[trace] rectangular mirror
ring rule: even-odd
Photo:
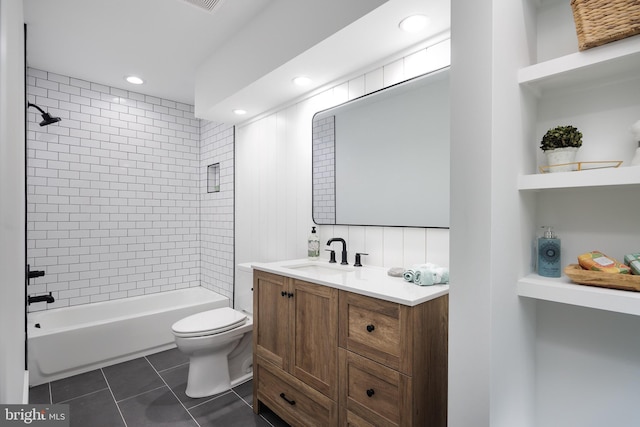
[[[316,224],[420,227],[449,228],[449,188],[450,130],[449,67],[389,87],[317,113],[313,116],[313,219]]]

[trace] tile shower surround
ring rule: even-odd
[[[32,108],[28,110],[27,148],[28,262],[33,269],[46,271],[45,277],[32,279],[28,294],[52,292],[57,301],[46,308],[44,303],[30,305],[30,311],[95,302],[201,285],[233,298],[233,128],[194,118],[192,106],[30,68],[27,72],[27,99],[63,121],[41,128],[39,112]],[[221,192],[206,195],[206,164],[214,162],[221,163]]]

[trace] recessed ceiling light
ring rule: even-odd
[[[234,114],[239,115],[243,115],[247,113],[247,111],[243,109],[234,109],[233,112]]]
[[[293,79],[293,83],[299,86],[305,86],[310,84],[311,83],[311,79],[308,77],[304,76],[300,76]]]
[[[411,33],[416,33],[426,28],[429,23],[429,18],[424,15],[413,15],[404,19],[399,23],[399,27],[404,31]]]
[[[143,84],[145,82],[139,77],[135,76],[131,75],[132,76],[126,76],[125,79],[128,82],[132,84],[139,85]]]

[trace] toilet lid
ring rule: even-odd
[[[227,331],[233,329],[246,323],[247,317],[245,314],[228,307],[224,307],[195,314],[182,319],[172,325],[172,329],[175,334],[182,337],[212,335]]]

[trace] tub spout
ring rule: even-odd
[[[53,303],[55,300],[50,291],[48,295],[33,296],[29,296],[28,299],[28,304],[30,305],[31,303],[42,302]]]

